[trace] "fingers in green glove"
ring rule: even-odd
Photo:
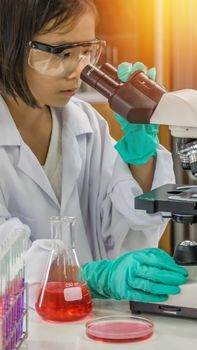
[[[107,260],[91,262],[84,265],[83,269],[84,275],[93,296],[98,297],[131,300],[146,302],[161,302],[167,300],[169,294],[176,294],[180,292],[179,285],[185,283],[188,272],[180,266],[178,266],[170,256],[162,250],[157,248],[147,248],[147,249],[131,252],[124,254],[115,260]]]
[[[122,82],[126,82],[130,77],[132,74],[138,70],[140,70],[144,72],[150,79],[155,80],[156,78],[156,69],[157,68],[153,67],[147,70],[145,65],[141,62],[137,62],[132,65],[132,64],[128,62],[123,62],[125,63],[121,63],[118,67],[118,77]]]
[[[175,295],[179,293],[180,292],[180,288],[178,286],[174,286],[160,283],[155,283],[149,280],[141,279],[143,278],[135,278],[132,284],[132,288],[142,290],[146,292],[151,293],[157,295],[166,295],[170,294]]]
[[[125,62],[123,63],[121,63],[118,67],[118,77],[122,82],[126,82],[135,71],[140,70],[145,72],[145,66],[144,64],[140,62],[136,62],[136,63],[132,65],[131,63]]]
[[[138,252],[137,257],[138,261],[144,265],[155,267],[162,269],[166,269],[172,271],[183,274],[184,276],[188,276],[188,271],[182,267],[176,264],[171,256],[161,249],[157,248],[146,248],[146,249],[139,251]]]
[[[137,268],[136,276],[143,278],[144,280],[148,279],[154,282],[160,283],[168,285],[176,286],[180,285],[185,284],[187,280],[185,276],[181,273],[175,272],[172,269],[168,270],[144,265],[140,265],[138,269]]]
[[[148,302],[163,302],[167,300],[168,299],[168,295],[162,294],[155,294],[140,290],[136,289],[129,288],[129,285],[128,287],[124,292],[122,295],[120,291],[117,292],[116,296],[116,300],[127,300],[131,301]]]
[[[138,70],[140,70],[146,73],[146,66],[141,62],[137,62],[133,64],[132,69],[132,73],[133,73]]]
[[[146,73],[149,78],[153,80],[157,79],[156,78],[156,69],[157,68],[153,67],[149,69],[149,71],[148,69]]]
[[[153,135],[157,135],[159,130],[159,125],[155,124],[145,124],[145,126],[147,133],[149,133]]]
[[[119,80],[123,81],[121,82],[126,82],[129,78],[133,72],[132,69],[133,65],[131,63],[125,62],[123,63],[121,63],[118,67],[118,76]]]

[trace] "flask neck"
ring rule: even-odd
[[[61,240],[62,242],[63,238],[62,223],[61,217],[52,217],[50,218],[51,234],[51,239],[54,240]]]
[[[65,243],[68,250],[75,250],[75,227],[76,219],[73,217],[69,217],[65,216],[67,217],[62,217],[62,238]]]
[[[61,217],[57,216],[59,217],[52,217],[50,218],[51,230],[51,239],[55,241],[62,241],[64,244],[67,250],[71,250],[75,249],[75,236],[74,238],[75,232],[75,224],[76,220],[74,217],[70,217],[64,216],[66,217]]]

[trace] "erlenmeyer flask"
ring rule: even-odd
[[[36,304],[36,309],[42,318],[46,320],[56,321],[60,322],[77,320],[86,316],[92,310],[92,302],[91,295],[83,276],[82,270],[79,264],[75,248],[74,236],[74,232],[73,228],[75,224],[75,218],[71,217],[53,217],[50,219],[51,227],[51,235],[52,235],[50,256],[45,275]]]

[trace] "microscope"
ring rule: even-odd
[[[90,65],[86,66],[81,73],[82,80],[107,98],[109,105],[113,111],[117,113],[131,123],[168,125],[172,136],[177,137],[176,151],[180,158],[182,168],[191,172],[193,176],[197,178],[197,90],[188,89],[172,92],[168,92],[156,82],[152,80],[142,71],[138,70],[132,74],[128,81],[124,83],[118,80],[117,69],[106,62],[101,68]],[[173,257],[176,263],[183,266],[188,270],[189,274],[188,282],[181,287],[181,293],[177,295],[171,295],[166,302],[156,303],[129,302],[132,313],[150,313],[178,317],[192,318],[197,319],[197,242],[193,241],[183,241],[175,249]],[[135,199],[135,208],[143,210],[150,214],[160,212],[164,217],[168,217],[177,223],[188,224],[197,224],[197,186],[167,184],[151,191],[142,194]]]

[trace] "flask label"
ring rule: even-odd
[[[82,291],[80,287],[68,287],[64,289],[64,295],[65,301],[70,301],[81,300],[82,298]]]

